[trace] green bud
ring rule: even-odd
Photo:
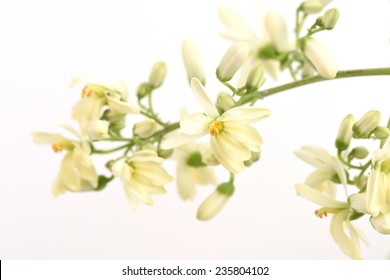
[[[155,121],[152,119],[146,119],[135,124],[133,128],[133,132],[138,136],[142,138],[147,138],[151,136],[156,130],[157,125]]]
[[[380,168],[381,172],[383,172],[387,174],[389,174],[390,172],[390,160],[385,160],[385,161],[381,163]]]
[[[245,84],[247,93],[253,92],[260,88],[264,83],[265,82],[265,78],[263,66],[262,64],[259,65],[254,67],[250,72],[247,78],[246,85]]]
[[[138,98],[141,99],[151,93],[152,89],[151,85],[148,83],[141,83],[138,87],[136,91],[137,95]]]
[[[264,59],[276,59],[278,55],[278,52],[274,46],[270,45],[266,45],[260,49],[258,53],[258,57]]]
[[[217,191],[221,194],[225,195],[229,197],[233,195],[235,188],[232,182],[226,182],[221,184],[217,187]]]
[[[345,117],[342,121],[339,128],[338,135],[337,135],[335,144],[337,149],[340,151],[344,151],[345,150],[349,147],[352,137],[352,127],[356,120],[355,120],[354,116],[350,114]]]
[[[257,162],[260,158],[261,153],[259,152],[253,152],[252,150],[251,154],[251,158],[243,163],[247,167],[251,166],[253,163]]]
[[[340,14],[340,12],[335,8],[334,8],[327,10],[324,14],[322,20],[323,25],[326,29],[330,30],[334,28],[339,18]]]
[[[221,92],[218,96],[217,99],[216,106],[220,114],[222,114],[226,111],[235,106],[235,102],[232,96],[229,94],[225,92]]]
[[[359,121],[354,124],[352,129],[353,131],[354,137],[359,138],[361,138],[368,137],[371,132],[378,126],[381,119],[381,114],[379,111],[375,110],[370,110],[372,111],[367,112]]]
[[[387,139],[389,137],[390,133],[390,132],[389,128],[383,126],[379,126],[375,128],[373,132],[376,137],[381,140]]]
[[[314,0],[307,0],[309,1],[304,1],[301,5],[301,10],[306,13],[309,14],[315,14],[321,12],[324,6],[320,1]]]
[[[160,150],[158,153],[159,157],[166,159],[170,158],[172,155],[174,151],[174,149],[169,149],[167,150]]]
[[[158,62],[153,65],[153,66],[149,76],[148,82],[152,87],[154,89],[159,88],[162,84],[166,76],[167,72],[167,68],[165,63],[163,62]]]
[[[186,161],[187,165],[188,165],[192,167],[203,167],[207,165],[203,162],[201,153],[197,151],[190,154]]]
[[[350,157],[358,159],[362,159],[366,158],[369,154],[369,151],[364,147],[357,147],[353,149],[352,150],[349,155],[350,155]]]

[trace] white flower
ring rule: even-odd
[[[156,62],[153,66],[149,76],[148,83],[155,89],[161,86],[163,82],[165,79],[167,72],[167,68],[165,63],[163,62]]]
[[[95,120],[91,122],[90,123],[87,130],[89,138],[94,141],[101,140],[107,137],[108,135],[109,126],[109,122],[102,120]]]
[[[150,195],[157,194],[163,194],[166,192],[163,186],[164,185],[172,181],[173,178],[169,175],[161,165],[163,163],[164,159],[157,156],[156,152],[149,150],[136,151],[130,158],[123,158],[118,160],[113,164],[112,169],[113,174],[117,177],[119,177],[123,185],[126,195],[131,207],[135,210],[138,208],[139,201],[149,205],[153,205],[153,201]]]
[[[204,70],[202,57],[199,50],[195,44],[189,41],[184,41],[182,47],[182,55],[186,70],[188,79],[188,82],[191,83],[191,78],[196,78],[203,83],[204,85],[206,81],[204,73]]]
[[[175,150],[175,156],[178,161],[177,164],[177,176],[176,174],[178,192],[180,196],[183,200],[191,200],[195,197],[196,189],[196,185],[216,184],[217,180],[214,173],[214,167],[205,165],[203,158],[207,148],[204,144],[194,143],[189,143],[191,144],[184,145]]]
[[[308,37],[305,39],[303,52],[304,54],[314,66],[316,70],[322,77],[330,79],[335,77],[337,73],[338,69],[336,61],[334,57],[327,47],[321,43],[310,37]]]
[[[347,184],[346,172],[342,164],[336,157],[332,156],[325,150],[321,148],[312,146],[303,146],[300,150],[295,152],[295,155],[302,160],[318,169],[310,174],[304,183],[323,192],[325,192],[334,197],[336,194],[336,184],[332,180],[340,181],[340,182],[345,188]]]
[[[317,204],[323,207],[315,212],[317,216],[321,218],[329,213],[333,213],[334,214],[331,221],[331,233],[334,240],[343,252],[351,258],[356,259],[361,259],[359,239],[361,239],[364,243],[368,244],[366,236],[359,229],[352,225],[349,218],[351,213],[346,202],[339,201],[328,195],[305,184],[297,184],[296,187],[297,193],[308,200]]]
[[[151,136],[152,134],[156,132],[157,128],[157,123],[152,119],[146,119],[135,124],[133,128],[134,133],[138,136],[142,138],[147,138]]]
[[[231,46],[226,52],[221,61],[218,67],[216,72],[217,76],[220,81],[225,82],[231,80],[234,75],[243,65],[247,59],[249,52],[249,48],[248,43],[244,41],[240,41]]]
[[[191,84],[199,103],[203,108],[205,113],[198,113],[185,117],[180,123],[180,129],[174,134],[162,142],[162,149],[168,149],[180,146],[190,141],[205,135],[210,135],[210,144],[214,154],[217,159],[225,168],[234,173],[238,173],[244,169],[244,161],[251,159],[251,151],[259,151],[262,140],[259,134],[255,129],[248,125],[264,118],[270,115],[270,111],[266,109],[254,107],[235,107],[226,111],[221,116],[216,107],[208,97],[201,83],[194,77]]]
[[[374,217],[378,216],[380,214],[390,214],[390,137],[385,143],[382,149],[378,149],[374,151],[372,159],[372,169],[368,180],[366,193],[367,195],[367,199],[366,204],[368,212]]]
[[[259,64],[263,64],[265,70],[274,78],[276,78],[279,67],[279,61],[275,59],[278,53],[283,53],[289,51],[291,48],[288,38],[286,25],[282,16],[276,12],[272,11],[267,13],[264,18],[264,33],[259,36],[254,32],[243,17],[235,11],[228,8],[221,8],[218,10],[220,19],[224,25],[226,30],[220,33],[223,37],[236,42],[242,41],[246,41],[249,43],[251,59],[243,66],[243,72],[248,72],[248,73],[243,73],[242,83],[245,83],[247,75],[251,69]],[[272,51],[270,53],[264,50]]]
[[[79,84],[85,84],[85,85],[82,91],[82,97],[74,107],[72,114],[72,118],[78,122],[81,131],[84,136],[88,134],[88,128],[91,122],[100,119],[103,107],[107,105],[110,110],[111,115],[120,116],[122,119],[128,113],[134,114],[139,113],[139,108],[127,102],[128,92],[124,84],[120,82],[112,86],[106,86],[90,82],[89,78],[81,77],[73,80],[72,85]]]
[[[59,172],[52,186],[52,193],[56,196],[67,191],[72,191],[76,192],[92,190],[98,186],[98,176],[90,156],[91,150],[89,143],[83,140],[77,141],[66,138],[59,134],[54,134],[43,132],[35,132],[31,135],[36,143],[46,145],[51,145],[54,152],[58,153],[64,150],[68,151],[62,160]]]

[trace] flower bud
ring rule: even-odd
[[[332,8],[332,9],[327,10],[324,14],[322,18],[322,23],[325,28],[329,30],[333,29],[335,26],[339,18],[340,14],[340,13],[336,8]]]
[[[197,151],[192,153],[187,157],[186,163],[188,166],[195,167],[203,167],[207,165],[203,162],[201,153]]]
[[[381,119],[381,115],[379,111],[375,110],[370,110],[372,111],[367,112],[359,121],[354,124],[352,129],[355,137],[360,138],[366,137],[378,126]]]
[[[139,85],[136,91],[137,97],[140,99],[150,94],[152,89],[150,84],[145,82]]]
[[[389,137],[390,133],[389,128],[383,126],[379,126],[375,128],[373,132],[376,137],[381,140],[387,139]]]
[[[264,83],[265,82],[265,78],[263,66],[262,64],[259,65],[254,67],[250,72],[247,78],[246,85],[245,84],[247,93],[253,92],[260,88]]]
[[[378,216],[370,218],[370,221],[375,230],[383,234],[390,234],[390,213],[384,214],[382,213],[378,215]]]
[[[362,147],[358,146],[360,147],[356,147],[353,149],[352,150],[349,155],[350,155],[350,157],[358,159],[362,159],[366,158],[369,154],[369,152],[366,147]]]
[[[184,41],[182,47],[182,55],[186,70],[188,79],[188,81],[191,85],[191,79],[195,77],[196,78],[204,85],[205,85],[205,78],[202,58],[199,50],[196,45],[189,41]]]
[[[226,182],[228,183],[223,183],[219,185],[215,191],[201,204],[199,208],[197,213],[197,217],[199,220],[206,221],[211,219],[217,215],[221,210],[234,192],[234,185],[230,182]]]
[[[327,48],[327,47],[314,39],[308,36],[303,43],[303,51],[305,55],[314,66],[316,70],[322,77],[327,78],[334,78],[337,73],[337,65],[335,59],[331,53]]]
[[[235,102],[233,98],[230,94],[225,92],[221,92],[218,96],[217,99],[216,106],[220,114],[222,114],[226,111],[235,106]]]
[[[158,151],[158,156],[164,159],[167,159],[171,157],[174,151],[174,149],[170,149],[166,150],[162,149]]]
[[[146,119],[135,124],[133,128],[134,133],[138,136],[142,138],[147,138],[151,136],[156,130],[156,122],[152,119]]]
[[[249,53],[249,46],[247,42],[243,41],[236,43],[227,50],[220,63],[216,71],[217,77],[221,82],[225,82],[231,80],[234,75],[244,63],[248,57]]]
[[[325,5],[321,2],[316,0],[307,0],[309,1],[304,1],[301,6],[302,11],[308,14],[315,14],[321,12],[324,6]]]
[[[269,35],[271,43],[276,49],[279,53],[282,53],[288,50],[289,45],[286,24],[283,17],[277,12],[273,11],[266,13],[265,20],[265,27]]]
[[[354,116],[350,114],[345,117],[342,121],[340,125],[338,133],[335,144],[337,149],[340,151],[342,151],[346,150],[349,146],[352,138],[352,127],[356,120],[355,120]]]
[[[149,76],[148,82],[153,88],[154,89],[159,88],[162,84],[166,76],[167,72],[167,68],[165,63],[163,62],[158,62],[153,65],[153,66]]]
[[[93,120],[89,125],[87,129],[87,132],[89,137],[92,141],[96,141],[101,140],[107,137],[108,136],[109,122],[102,120]]]

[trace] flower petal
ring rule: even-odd
[[[216,144],[216,140],[215,137],[211,137],[210,144],[215,156],[220,163],[228,170],[233,173],[237,173],[241,172],[244,168],[245,167],[243,161],[239,161],[231,158],[226,154],[222,151],[221,151],[219,146]]]
[[[195,196],[196,190],[195,185],[195,181],[191,179],[190,175],[191,171],[189,166],[184,162],[180,160],[177,164],[177,177],[176,175],[177,181],[177,187],[179,195],[183,200],[193,200]]]
[[[342,209],[348,207],[348,203],[339,201],[305,184],[297,184],[295,187],[298,194],[310,201],[311,201],[321,206],[329,208],[338,208]]]
[[[214,104],[210,99],[205,91],[205,90],[201,82],[196,78],[192,78],[191,81],[191,86],[194,92],[196,98],[198,102],[203,109],[204,111],[207,115],[208,116],[212,118],[217,118],[219,115],[218,111]]]
[[[201,113],[197,113],[197,114],[190,115],[184,118],[180,123],[180,127],[183,132],[188,135],[201,134],[207,134],[209,130],[209,125],[213,120],[213,119]]]
[[[378,170],[372,169],[371,173],[368,180],[366,193],[367,195],[367,208],[370,213],[375,217],[379,214],[385,202],[384,184],[385,176],[378,168]]]
[[[238,141],[244,145],[248,147],[257,147],[263,144],[263,141],[260,135],[257,131],[256,129],[247,125],[243,125],[239,123],[233,122],[225,122],[224,125],[224,130],[231,136]]]
[[[220,133],[215,136],[217,145],[219,150],[230,157],[239,161],[245,161],[251,158],[251,153],[248,147],[245,146],[225,132],[221,132],[223,133]]]
[[[161,146],[162,149],[166,150],[181,146],[202,136],[206,133],[202,134],[188,135],[184,133],[183,133],[181,129],[177,129],[177,130],[169,135],[166,139],[162,141]]]
[[[368,209],[367,211],[366,201],[367,197],[366,193],[357,193],[348,197],[348,203],[351,208],[358,212],[362,213],[369,214]]]
[[[268,109],[253,107],[235,107],[231,109],[230,109],[224,113],[221,117],[216,120],[219,120],[225,122],[238,122],[242,124],[248,124],[256,122],[270,115],[270,111]]]
[[[59,175],[65,186],[69,189],[76,192],[81,190],[81,186],[80,177],[78,173],[76,171],[74,167],[74,163],[72,159],[72,153],[67,153],[64,157],[61,163],[60,172],[59,170]]]
[[[140,108],[127,102],[116,99],[111,97],[107,97],[108,103],[109,108],[113,111],[124,114],[136,114],[140,112]]]

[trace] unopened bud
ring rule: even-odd
[[[352,129],[353,131],[354,136],[358,138],[368,137],[369,134],[378,126],[381,119],[381,114],[379,111],[375,110],[370,110],[372,111],[367,112],[359,121],[354,124]]]
[[[352,150],[349,155],[350,155],[350,157],[358,159],[362,159],[366,158],[369,154],[369,152],[367,148],[358,146],[360,147],[356,147],[353,149]]]
[[[217,99],[216,106],[220,114],[222,114],[226,111],[235,106],[235,102],[233,98],[230,94],[225,92],[221,92],[218,96]]]
[[[387,139],[389,137],[390,133],[390,132],[389,128],[383,126],[379,126],[375,128],[373,132],[376,137],[381,140]]]
[[[191,79],[193,78],[197,78],[204,86],[205,84],[205,78],[202,58],[199,50],[196,45],[189,41],[184,41],[182,47],[182,55],[186,70],[188,79],[188,81],[191,85]]]
[[[322,23],[325,28],[329,30],[333,29],[335,26],[339,18],[340,14],[340,13],[336,8],[332,8],[332,9],[327,10],[324,14],[322,18]]]
[[[260,88],[264,83],[265,82],[265,78],[263,66],[262,64],[259,65],[254,67],[250,72],[247,79],[246,83],[246,87],[247,93],[253,92]]]
[[[234,185],[230,182],[226,182],[228,183],[223,183],[219,185],[215,191],[201,204],[198,210],[197,215],[197,219],[204,221],[209,220],[216,216],[222,209],[228,200],[234,192]]]
[[[144,82],[139,85],[136,91],[137,95],[138,98],[140,99],[146,96],[151,93],[152,88],[150,84]]]
[[[171,157],[174,151],[174,149],[170,149],[166,150],[161,149],[158,153],[158,156],[162,158],[167,159]]]
[[[158,62],[153,65],[153,66],[149,76],[148,82],[153,88],[154,89],[159,88],[162,84],[166,76],[167,72],[167,68],[165,63],[163,62]]]
[[[136,135],[142,138],[147,138],[151,136],[156,130],[156,122],[152,119],[146,119],[135,124],[133,130]]]
[[[217,77],[221,82],[225,82],[231,80],[234,75],[244,63],[248,57],[249,53],[249,46],[247,42],[243,41],[236,43],[227,50],[220,63],[216,71]]]
[[[352,127],[356,120],[355,119],[353,115],[347,115],[342,121],[340,125],[338,133],[335,144],[337,149],[340,151],[344,151],[345,150],[349,147],[352,137]]]
[[[325,5],[321,2],[316,0],[307,0],[309,1],[304,1],[301,6],[302,11],[308,14],[315,14],[321,12],[324,6]]]
[[[87,132],[89,137],[92,141],[96,141],[101,140],[107,137],[108,136],[109,122],[102,120],[93,120],[89,125],[87,129]]]
[[[333,56],[326,46],[317,41],[310,37],[304,38],[303,47],[303,51],[305,55],[314,66],[316,70],[322,77],[330,79],[335,77],[337,73],[337,64]]]

